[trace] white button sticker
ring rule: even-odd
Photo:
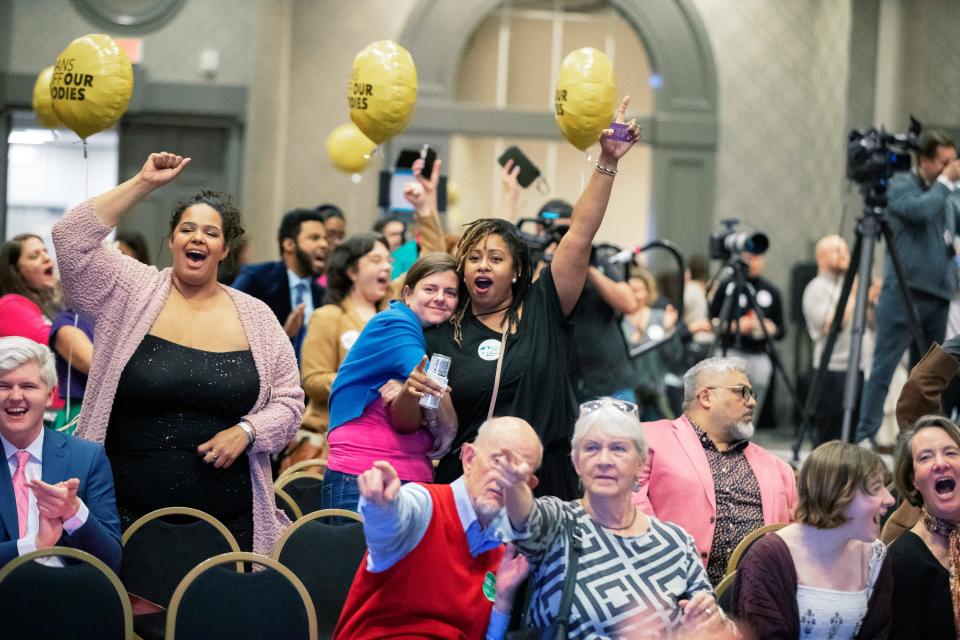
[[[482,359],[488,361],[493,361],[498,359],[500,352],[500,341],[495,339],[488,339],[481,343],[478,348],[478,356]]]
[[[756,297],[757,304],[761,307],[766,308],[771,307],[773,300],[772,294],[767,290],[761,290],[757,292]]]

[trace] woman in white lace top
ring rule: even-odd
[[[751,637],[768,639],[789,638],[842,640],[889,637],[891,621],[892,574],[884,545],[878,539],[880,518],[895,502],[883,483],[885,467],[878,455],[854,445],[832,440],[815,449],[802,466],[798,480],[798,501],[795,514],[796,522],[758,540],[741,559],[734,588],[734,612],[744,630],[750,629]]]

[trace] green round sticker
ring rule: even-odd
[[[496,578],[494,573],[488,571],[485,575],[482,586],[483,595],[490,601],[494,603],[496,594]]]

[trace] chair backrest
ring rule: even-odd
[[[727,576],[737,569],[739,562],[743,555],[753,543],[768,532],[776,531],[786,526],[789,523],[773,523],[759,528],[749,533],[738,543],[728,561],[726,572]]]
[[[339,509],[329,509],[314,512],[305,516],[293,524],[278,541],[273,557],[289,569],[301,579],[310,595],[315,609],[320,633],[332,634],[352,583],[354,577],[366,550],[362,521],[359,514]],[[321,519],[334,516],[354,518],[358,521],[343,525],[325,524]],[[319,562],[317,557],[322,557],[323,561]]]
[[[723,611],[730,614],[732,610],[734,590],[731,588],[735,582],[736,578],[736,570],[734,572],[727,574],[715,588],[715,595],[718,604]]]
[[[294,473],[283,475],[275,482],[275,488],[286,492],[298,506],[302,514],[313,512],[321,508],[321,496],[323,484],[323,475],[308,471],[299,471]]]
[[[318,474],[322,477],[327,467],[327,459],[323,458],[311,458],[296,462],[280,473],[278,480],[283,477],[304,470],[308,470]]]
[[[251,553],[235,552],[218,555],[203,562],[187,574],[178,586],[171,600],[167,618],[166,639],[243,640],[260,640],[264,638],[317,638],[317,622],[312,603],[304,585],[291,571],[272,558]],[[263,566],[264,570],[245,573],[237,572],[223,566],[246,561]]]
[[[291,521],[297,521],[303,514],[300,508],[294,500],[286,491],[275,486],[274,491],[277,506],[284,512]]]
[[[105,563],[88,553],[73,548],[54,547],[32,552],[14,559],[0,569],[0,622],[3,638],[95,638],[107,640],[133,638],[133,619],[130,601],[118,577]],[[48,566],[33,560],[46,557],[60,557],[65,561],[62,567]]]
[[[183,507],[170,507],[153,511],[136,520],[122,535],[123,552],[120,574],[121,580],[128,591],[164,607],[168,605],[176,587],[187,573],[205,559],[227,552],[240,550],[235,538],[223,524],[211,515],[195,509]]]

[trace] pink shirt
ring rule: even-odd
[[[433,436],[423,427],[412,434],[401,434],[392,428],[386,404],[379,398],[366,407],[362,415],[333,429],[328,435],[329,449],[328,468],[343,473],[358,475],[371,468],[374,461],[385,460],[394,466],[401,480],[430,483],[433,479],[433,467],[427,454],[433,447]]]

